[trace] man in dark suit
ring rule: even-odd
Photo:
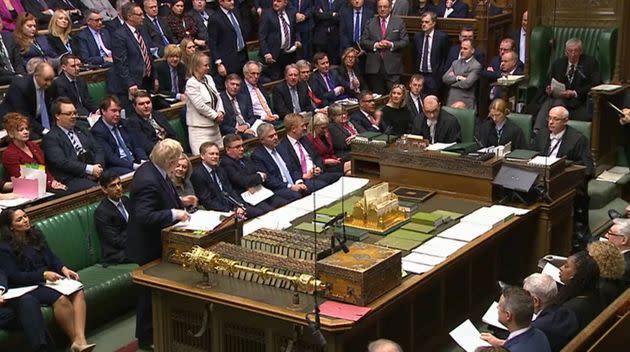
[[[147,30],[151,39],[152,47],[157,47],[159,56],[163,56],[164,48],[169,44],[177,44],[170,27],[164,18],[158,18],[158,7],[157,0],[144,0],[143,5],[145,15],[144,22],[144,26]]]
[[[115,4],[115,8],[117,13],[117,17],[116,17],[104,22],[104,25],[112,35],[126,23],[122,15],[122,8],[125,4],[129,3],[129,0],[116,0]]]
[[[461,55],[461,43],[465,40],[469,40],[474,44],[474,31],[472,27],[463,27],[460,31],[458,44],[452,45],[449,50],[446,61],[445,65],[447,68],[451,67],[452,63],[457,60],[462,58]],[[479,47],[475,47],[473,56],[483,67],[486,61],[486,57],[484,49]]]
[[[343,175],[339,172],[334,172],[324,171],[324,164],[321,156],[315,152],[315,149],[305,136],[306,126],[304,119],[301,115],[291,113],[286,116],[284,120],[286,135],[280,142],[277,149],[280,154],[287,163],[287,167],[291,174],[292,178],[298,182],[304,182],[309,190],[314,191],[324,187],[338,180]]]
[[[369,88],[376,93],[385,94],[389,92],[394,84],[398,83],[403,70],[402,54],[405,47],[409,44],[409,40],[404,22],[399,17],[390,15],[391,5],[389,0],[377,0],[377,12],[378,16],[372,18],[366,26],[361,38],[361,46],[367,53],[367,58],[365,71]]]
[[[583,121],[590,121],[592,117],[590,112],[586,108],[587,97],[592,87],[601,83],[601,76],[599,70],[599,64],[593,57],[582,53],[582,41],[577,38],[572,38],[567,41],[565,45],[565,56],[559,58],[552,63],[550,70],[550,77],[545,91],[546,95],[541,95],[544,99],[537,116],[534,126],[534,132],[544,129],[547,123],[547,118],[549,110],[552,106],[562,105],[568,109],[572,119]],[[551,87],[551,83],[553,79],[565,85],[565,90],[561,91],[556,94]]]
[[[196,23],[198,28],[200,29],[197,36],[198,37],[197,41],[203,41],[205,47],[208,42],[208,26],[210,15],[211,10],[206,9],[206,0],[192,0],[192,8],[186,13],[194,19]]]
[[[625,262],[625,266],[624,279],[626,283],[630,282],[630,221],[626,214],[626,218],[618,218],[613,220],[613,224],[605,235],[609,242],[615,245],[615,246],[623,255]],[[626,208],[627,213],[628,212],[630,207]]]
[[[143,265],[161,257],[162,251],[161,232],[163,228],[170,226],[179,221],[186,221],[191,219],[184,206],[197,206],[197,198],[192,195],[180,198],[177,194],[175,188],[168,175],[174,170],[183,152],[181,145],[176,140],[166,139],[156,145],[150,156],[150,161],[143,164],[135,173],[131,185],[128,229],[127,234],[126,256],[138,265]],[[138,302],[136,308],[136,335],[141,349],[152,349],[153,336],[152,325],[152,310],[151,289],[143,287],[139,289]]]
[[[469,8],[467,4],[460,0],[443,0],[438,7],[437,12],[437,16],[441,18],[467,18],[468,16]]]
[[[252,154],[252,160],[256,163],[258,171],[263,172],[266,176],[262,184],[267,188],[271,190],[277,195],[285,199],[295,199],[300,198],[302,194],[307,194],[313,191],[304,183],[296,179],[294,180],[287,166],[288,161],[277,149],[279,142],[278,135],[272,124],[266,123],[261,123],[257,129],[257,133],[260,143],[257,145]]]
[[[4,116],[7,112],[18,112],[29,118],[31,133],[30,139],[38,139],[51,129],[54,120],[49,111],[50,104],[56,94],[52,85],[55,75],[53,67],[49,63],[41,62],[36,67],[33,75],[29,75],[14,79],[9,88],[0,107],[0,116]]]
[[[51,106],[51,114],[55,119],[56,123],[43,138],[42,147],[44,151],[47,166],[56,179],[66,185],[69,192],[75,192],[96,186],[95,182],[101,175],[105,161],[102,149],[88,130],[76,124],[77,112],[71,100],[65,97],[58,97]]]
[[[461,128],[456,118],[452,115],[441,108],[438,98],[432,95],[429,95],[423,99],[423,117],[420,126],[420,130],[414,130],[413,133],[421,135],[432,144],[435,143],[446,143],[461,142]]]
[[[21,0],[22,5],[25,11],[26,12],[31,14],[36,17],[39,28],[45,28],[48,24],[55,9],[51,0]]]
[[[146,155],[149,155],[154,147],[158,142],[167,138],[176,139],[177,137],[176,133],[169,123],[167,118],[158,111],[154,111],[149,93],[143,92],[138,92],[135,96],[133,102],[133,109],[127,119],[126,126],[137,141],[137,143],[144,151]]]
[[[112,50],[114,66],[113,67],[113,78],[108,85],[108,92],[119,95],[119,98],[125,107],[129,107],[127,103],[130,95],[131,97],[139,89],[151,89],[153,85],[152,75],[153,71],[153,57],[150,50],[151,40],[146,28],[142,26],[144,17],[142,9],[134,3],[128,3],[123,6],[122,13],[126,23],[113,34],[113,46]]]
[[[142,162],[148,160],[147,154],[121,121],[121,105],[118,99],[114,96],[109,96],[102,101],[100,107],[101,118],[92,126],[91,132],[103,150],[105,158],[105,168],[113,172],[118,175],[123,175],[132,172],[138,168]]]
[[[241,87],[241,95],[244,102],[248,109],[251,107],[253,114],[256,118],[273,124],[277,124],[280,122],[279,117],[272,109],[270,103],[271,101],[266,92],[266,89],[259,84],[259,81],[262,70],[262,64],[256,61],[249,61],[243,66],[244,82]]]
[[[295,13],[293,9],[287,7],[287,0],[274,0],[271,10],[265,10],[260,18],[259,31],[259,42],[260,46],[259,53],[264,62],[267,66],[265,72],[270,80],[277,80],[281,78],[281,73],[285,66],[296,61],[296,50],[301,48],[300,39],[296,32]]]
[[[299,113],[313,111],[313,106],[308,96],[308,89],[305,83],[299,81],[299,72],[298,67],[294,64],[288,64],[285,69],[285,82],[280,83],[275,86],[273,92],[273,101],[274,109],[282,120],[288,113]]]
[[[72,101],[76,108],[79,115],[85,118],[97,110],[97,106],[93,102],[89,94],[87,84],[83,78],[79,76],[81,62],[79,58],[71,54],[62,56],[61,61],[61,67],[62,71],[58,77],[54,80],[55,89],[57,96],[66,96]]]
[[[89,9],[86,16],[87,27],[80,31],[77,35],[76,39],[78,55],[84,63],[95,65],[100,65],[104,67],[110,67],[113,62],[112,54],[111,50],[112,46],[112,39],[110,33],[107,28],[103,28],[103,17],[98,13]]]
[[[325,52],[334,65],[341,63],[339,49],[340,44],[339,27],[340,20],[339,15],[341,9],[346,6],[345,0],[314,0],[315,11],[313,17],[314,17],[313,38],[313,52]]]
[[[177,46],[172,45],[166,47],[164,55],[165,61],[160,61],[155,63],[155,71],[158,84],[158,93],[174,98],[181,101],[185,101],[186,75],[186,67],[181,61],[181,52]]]
[[[105,196],[99,204],[94,213],[94,221],[101,243],[101,262],[104,266],[120,264],[129,262],[125,254],[130,206],[130,201],[128,197],[123,195],[122,181],[118,175],[110,170],[105,170],[99,179],[99,183]]]
[[[519,56],[519,60],[524,63],[525,63],[527,59],[526,55],[527,39],[527,31],[528,15],[528,11],[524,11],[522,17],[521,26],[517,29],[511,32],[510,37],[514,40],[515,44],[516,50]]]
[[[257,119],[254,115],[250,105],[246,104],[243,94],[240,94],[242,81],[240,77],[235,74],[230,74],[226,77],[225,84],[225,91],[221,92],[220,96],[225,110],[225,114],[220,126],[221,135],[232,134],[236,134],[245,139],[255,138],[255,132],[251,128]]]
[[[496,82],[498,78],[510,75],[524,75],[524,68],[515,51],[507,51],[501,55],[498,65],[495,70],[496,63],[494,57],[491,65],[485,70],[481,70],[481,75],[486,78],[490,82]],[[501,97],[501,86],[495,86],[490,89],[490,100]]]
[[[385,132],[385,127],[380,118],[376,114],[376,107],[373,95],[371,91],[362,91],[359,95],[358,99],[359,101],[359,110],[354,112],[350,117],[350,120],[359,133],[366,132],[379,132],[381,133]]]
[[[219,9],[210,14],[209,23],[213,24],[208,27],[208,45],[212,57],[212,61],[216,66],[216,71],[220,77],[224,77],[231,73],[241,74],[248,57],[245,39],[248,33],[243,28],[243,23],[238,13],[234,8],[234,0],[219,0]],[[218,87],[221,82],[217,82]]]
[[[513,69],[517,72],[522,72],[520,73],[512,73],[515,74],[522,74],[524,71],[524,64],[518,58],[518,53],[516,52],[516,48],[514,40],[510,38],[505,38],[501,40],[499,48],[499,54],[493,57],[489,65],[482,72],[482,76],[490,80],[490,82],[493,82],[503,75],[508,74]],[[516,58],[514,61],[514,65],[506,65],[506,68],[510,68],[510,70],[503,70],[501,67],[502,60],[502,56],[509,52],[513,52],[516,54]]]
[[[15,44],[11,33],[2,31],[3,26],[0,20],[0,23],[0,47],[0,85],[10,84],[15,76],[26,75],[25,64],[19,48]]]
[[[290,0],[289,7],[292,7],[296,12],[295,16],[296,22],[295,28],[300,38],[300,41],[302,45],[302,50],[301,55],[297,55],[302,58],[312,58],[312,36],[314,20],[313,17],[315,13],[315,0]]]
[[[234,190],[238,194],[248,191],[253,194],[259,186],[262,187],[268,176],[266,173],[258,170],[259,166],[249,157],[244,155],[243,139],[239,136],[234,134],[228,134],[223,139],[223,143],[226,153],[221,159],[221,165],[231,184]],[[281,194],[275,194],[269,198],[263,201],[266,205],[273,209],[287,204],[291,201],[300,198],[300,193],[287,191],[285,187],[285,191]],[[287,195],[289,198],[282,197]]]
[[[409,79],[407,98],[407,108],[412,115],[412,130],[419,130],[422,121],[423,109],[423,100],[426,96],[423,91],[424,83],[424,77],[420,74],[415,74]]]
[[[345,92],[350,89],[348,88],[346,83],[335,70],[330,70],[330,64],[328,56],[323,52],[319,52],[314,55],[313,60],[317,70],[311,74],[309,84],[313,92],[318,99],[322,101],[322,106],[328,106],[336,101],[349,97]]]
[[[369,21],[374,15],[374,9],[366,5],[364,0],[350,0],[351,7],[343,7],[340,11],[340,47],[342,52],[349,47],[356,47],[356,45],[360,44],[362,34]],[[365,51],[369,50],[364,48]]]
[[[426,93],[430,95],[438,95],[442,86],[442,76],[447,69],[446,62],[448,54],[450,42],[447,33],[435,29],[436,21],[436,14],[431,12],[426,12],[421,17],[421,24],[422,32],[414,34],[414,46],[415,44],[414,55],[415,61],[414,68],[425,77],[425,81],[424,88]]]

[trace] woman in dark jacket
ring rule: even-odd
[[[183,39],[188,38],[193,40],[197,46],[202,47],[206,45],[205,41],[201,40],[198,35],[199,31],[195,20],[190,16],[184,12],[184,0],[172,0],[171,13],[165,18],[171,30],[175,39],[176,43],[180,43]]]
[[[575,313],[578,320],[580,330],[590,323],[603,309],[601,305],[597,287],[599,282],[600,274],[598,266],[595,260],[585,251],[581,251],[568,257],[565,263],[560,269],[560,279],[565,285],[560,290],[558,294],[556,303],[562,305]]]
[[[345,108],[342,104],[334,103],[328,107],[328,115],[332,121],[329,125],[329,131],[331,136],[334,152],[338,156],[344,161],[349,161],[350,159],[351,142],[356,138],[358,132],[354,125],[349,121],[349,117]]]

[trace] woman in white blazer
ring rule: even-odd
[[[188,127],[189,141],[190,147],[193,154],[198,155],[201,144],[208,141],[213,142],[222,147],[222,139],[219,128],[224,116],[224,109],[219,93],[211,76],[207,74],[209,69],[209,57],[203,53],[195,53],[191,59],[190,65],[188,68],[190,77],[187,81],[186,86],[185,93],[187,97],[186,104],[186,122]]]

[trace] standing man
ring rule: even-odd
[[[66,54],[61,57],[61,67],[62,71],[58,77],[54,81],[56,96],[66,96],[72,101],[76,108],[79,115],[85,118],[97,110],[97,107],[92,100],[89,94],[87,84],[83,78],[79,76],[81,64],[81,60],[77,56],[70,54]]]
[[[365,5],[365,0],[350,0],[351,7],[342,7],[340,14],[340,46],[341,52],[349,47],[356,47],[360,45],[362,33],[369,21],[374,15],[374,10],[368,6]]]
[[[308,88],[305,82],[299,82],[299,71],[296,64],[290,64],[286,66],[284,75],[285,81],[275,86],[273,92],[273,102],[275,110],[282,120],[288,113],[299,113],[313,111],[313,106],[308,96]]]
[[[87,10],[86,16],[87,27],[80,31],[76,38],[78,55],[84,63],[95,65],[101,65],[104,67],[110,67],[113,62],[112,54],[111,50],[112,46],[111,33],[103,26],[103,17],[97,12],[91,10]]]
[[[424,108],[423,104],[423,100],[425,96],[423,91],[424,83],[424,77],[419,74],[414,74],[410,79],[408,88],[409,90],[406,99],[407,104],[407,108],[412,115],[412,130],[419,130],[420,124],[422,120],[422,116]]]
[[[101,201],[94,213],[94,221],[101,243],[101,262],[103,266],[120,264],[129,262],[125,255],[125,251],[127,240],[127,228],[129,216],[130,204],[129,198],[123,194],[122,182],[119,176],[109,170],[105,170],[99,179],[99,183],[105,196]]]
[[[448,67],[444,66],[448,55],[450,41],[446,33],[435,29],[436,21],[436,14],[432,12],[425,12],[421,17],[421,24],[422,32],[418,33],[414,36],[414,40],[415,48],[414,53],[415,63],[414,67],[424,76],[425,80],[424,88],[426,93],[430,95],[439,95],[442,84],[442,76]]]
[[[197,24],[197,28],[200,29],[197,35],[198,38],[197,41],[203,41],[205,47],[208,42],[208,25],[210,16],[209,12],[206,8],[206,0],[192,0],[192,9],[189,10],[187,14],[193,18]]]
[[[299,35],[296,35],[296,15],[293,9],[287,9],[287,0],[273,0],[272,10],[264,10],[260,19],[259,32],[260,55],[267,67],[266,71],[268,76],[271,80],[277,80],[281,78],[281,73],[285,66],[296,61],[296,52],[301,46]]]
[[[527,43],[527,34],[528,16],[528,12],[529,11],[525,10],[522,16],[521,26],[515,30],[511,33],[511,37],[516,44],[517,51],[519,58],[521,62],[525,63],[527,59],[526,53]]]
[[[391,90],[392,86],[400,81],[400,76],[403,71],[403,64],[402,57],[404,48],[408,45],[409,40],[404,22],[398,16],[390,16],[390,0],[377,0],[377,12],[378,16],[371,19],[367,26],[361,39],[361,45],[367,53],[366,70],[368,85],[375,93],[386,94]]]
[[[341,9],[345,6],[345,0],[314,0],[315,4],[313,42],[313,52],[325,52],[328,56],[333,64],[340,64],[339,41],[339,33],[340,23],[339,14]]]
[[[464,26],[460,31],[459,38],[458,36],[459,41],[458,43],[450,47],[446,62],[445,67],[450,67],[454,61],[462,58],[461,53],[461,44],[464,40],[468,39],[474,44],[474,31],[472,27]],[[486,60],[486,56],[483,48],[474,48],[474,57],[482,66],[485,65]]]
[[[145,163],[136,171],[131,185],[128,236],[126,250],[126,256],[139,265],[144,265],[162,256],[161,233],[163,228],[170,226],[179,221],[187,221],[191,216],[184,210],[184,206],[197,206],[197,200],[196,196],[187,196],[180,199],[168,175],[174,170],[183,152],[181,145],[176,140],[166,139],[156,144],[150,155],[150,162]],[[141,349],[152,349],[153,340],[151,290],[144,287],[139,289],[138,301],[136,309],[136,335]]]
[[[443,83],[449,88],[447,102],[449,106],[454,103],[460,101],[464,102],[467,109],[476,109],[476,104],[475,93],[481,70],[481,65],[473,56],[475,51],[471,40],[465,39],[461,44],[461,58],[453,62],[448,70],[442,77]]]
[[[242,68],[248,60],[248,56],[245,39],[247,35],[243,28],[243,23],[238,13],[235,9],[234,0],[219,0],[219,9],[210,15],[209,20],[212,25],[208,25],[208,44],[212,61],[215,65],[219,77],[223,80],[228,74],[233,73],[242,74]],[[217,81],[217,86],[221,86],[221,82]]]
[[[315,12],[315,0],[291,0],[290,6],[296,10],[295,19],[296,24],[295,28],[299,36],[302,47],[301,59],[302,58],[310,59],[312,55],[312,44],[313,20],[313,16]]]

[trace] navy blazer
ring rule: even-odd
[[[101,262],[105,264],[118,264],[126,262],[125,250],[127,239],[127,229],[128,223],[123,216],[117,207],[106,197],[99,204],[94,213],[94,221],[101,243]],[[130,199],[124,195],[121,200],[128,214],[130,210]]]
[[[339,30],[340,38],[340,47],[342,51],[347,48],[355,46],[354,35],[354,19],[356,10],[352,7],[342,7],[339,14],[340,20],[340,26]],[[361,12],[361,23],[360,37],[371,18],[374,17],[374,10],[365,4],[363,5]]]
[[[163,50],[165,46],[158,28],[154,23],[149,17],[145,15],[143,28],[145,27],[151,39],[152,47],[156,47],[159,48],[160,56],[163,56]],[[160,26],[169,44],[176,44],[177,42],[174,37],[171,29],[165,19],[158,16],[157,19]]]
[[[340,21],[339,16],[340,9],[346,6],[346,1],[342,0],[333,0],[332,9],[329,5],[328,0],[314,0],[315,4],[314,20],[315,24],[313,32],[313,43],[319,45],[324,45],[328,43],[328,35],[332,33],[334,35],[339,34],[339,25]],[[336,13],[335,17],[332,13]]]
[[[76,43],[78,55],[84,63],[95,65],[105,65],[110,67],[111,63],[106,63],[101,55],[100,50],[89,28],[87,26],[77,34]],[[110,33],[107,28],[101,28],[100,35],[105,47],[111,51],[112,47],[112,39]]]
[[[147,120],[138,116],[135,111],[131,111],[127,116],[126,123],[126,127],[131,133],[135,140],[137,138],[137,143],[144,151],[146,155],[150,154],[154,146],[159,140],[155,130]],[[177,139],[177,134],[171,126],[166,117],[165,117],[158,111],[153,111],[152,115],[158,125],[164,129],[167,138]]]
[[[264,10],[260,18],[259,25],[259,54],[261,58],[269,52],[276,61],[281,53],[281,34],[282,28],[278,12],[271,10]],[[300,40],[300,37],[296,30],[295,21],[295,16],[296,12],[290,8],[286,8],[285,11],[289,21],[290,34],[289,47],[293,46],[295,42]]]
[[[385,129],[382,120],[379,125],[379,129],[376,129],[370,122],[365,115],[360,109],[350,115],[350,120],[356,129],[359,134],[366,131],[371,132],[384,132]]]
[[[434,29],[433,34],[430,56],[430,61],[433,77],[440,77],[436,83],[441,84],[441,78],[446,71],[451,66],[445,66],[449,51],[450,41],[447,33]],[[419,72],[424,45],[424,40],[425,36],[424,32],[419,32],[414,35],[414,72]]]
[[[227,198],[223,192],[227,193],[236,200],[244,204],[244,202],[238,193],[234,191],[228,178],[222,167],[216,167],[215,173],[219,179],[222,189],[218,185],[211,176],[210,172],[206,168],[202,162],[193,171],[190,178],[192,185],[201,205],[210,210],[223,211],[232,211],[235,207]]]
[[[66,75],[62,72],[54,81],[55,87],[53,91],[56,93],[56,97],[65,96],[69,98],[74,104],[77,109],[78,114],[87,116],[89,113],[94,112],[98,109],[98,105],[94,104],[89,93],[87,84],[84,78],[79,76],[75,77],[76,88],[70,81]]]
[[[245,81],[242,81],[240,90],[239,95],[239,103],[242,99],[243,104],[245,105],[247,110],[251,110],[253,113],[253,105],[247,84]],[[273,113],[276,113],[271,103],[271,101],[266,89],[259,84],[259,89]],[[263,118],[257,115],[252,115],[257,119]]]
[[[552,351],[559,351],[579,333],[579,326],[577,318],[573,312],[565,307],[555,305],[543,309],[538,315],[536,319],[532,322],[532,326],[543,332],[546,336]]]
[[[273,94],[273,102],[274,110],[279,116],[283,120],[286,115],[294,112],[292,100],[288,85],[286,82],[282,82],[274,87]],[[298,100],[299,102],[301,112],[313,111],[313,106],[308,94],[307,87],[304,82],[298,82],[297,87]]]
[[[513,338],[506,340],[503,347],[511,352],[530,352],[534,351],[539,352],[551,352],[550,346],[544,333],[538,329],[531,326],[527,331]]]
[[[469,8],[467,4],[462,1],[464,0],[459,0],[454,3],[452,7],[454,11],[447,18],[467,18],[468,16]],[[437,17],[443,17],[446,10],[446,0],[444,0],[438,5],[437,12]]]
[[[170,65],[165,61],[155,62],[154,68],[155,72],[155,76],[159,83],[158,93],[160,93],[169,96],[174,97],[172,91],[173,85],[171,77]],[[184,93],[186,86],[186,68],[184,64],[180,62],[177,67],[178,93]]]
[[[43,127],[41,123],[41,118],[37,113],[37,101],[35,84],[31,75],[20,77],[16,77],[12,82],[8,89],[3,101],[0,105],[0,116],[4,116],[7,112],[17,112],[27,117],[29,120],[31,132],[31,139],[39,139],[43,134]],[[55,96],[56,98],[55,86],[51,85],[45,92],[45,102],[47,111],[50,111],[50,106]],[[49,118],[51,126],[54,125],[54,118],[49,112]]]
[[[501,56],[496,56],[492,58],[492,59],[489,65],[483,68],[481,72],[481,76],[487,78],[490,82],[494,82],[501,77],[501,66],[500,68],[501,60]],[[517,57],[517,65],[513,73],[515,75],[520,75],[524,74],[524,65]],[[487,68],[492,67],[494,71],[488,71]],[[517,55],[518,58],[518,52]]]
[[[315,0],[289,0],[287,8],[292,8],[297,13],[301,13],[306,16],[304,22],[298,23],[296,21],[296,30],[300,33],[311,32],[313,25],[313,17],[315,10]]]
[[[252,159],[257,165],[256,169],[267,174],[267,177],[263,185],[267,188],[273,191],[287,188],[288,183],[283,181],[282,173],[271,156],[262,144],[258,144],[252,154]],[[283,158],[288,169],[288,161],[281,155],[279,155]]]
[[[108,91],[112,93],[123,94],[127,94],[128,88],[135,85],[141,88],[145,69],[144,61],[138,41],[126,24],[125,24],[114,33],[113,38],[113,45],[112,49],[114,78],[108,86]],[[143,26],[136,29],[139,30],[145,44],[151,62],[153,62],[153,57],[150,51],[151,40],[147,31]],[[147,74],[151,75],[152,71]]]
[[[303,175],[300,160],[289,140],[287,136],[280,141],[280,142],[277,148],[278,152],[281,154],[294,181],[302,179]],[[323,160],[306,137],[299,138],[299,140],[304,150],[311,158],[314,166],[316,166],[323,170],[324,170]]]
[[[143,164],[136,170],[131,185],[129,219],[127,230],[127,236],[126,256],[138,264],[143,265],[162,256],[162,249],[161,232],[163,228],[173,225],[177,221],[173,221],[172,209],[183,209],[183,205],[170,179],[162,176],[156,166],[150,161]]]
[[[51,129],[43,138],[42,146],[45,156],[46,166],[50,168],[51,172],[56,179],[63,183],[74,178],[82,178],[86,177],[85,170],[86,166],[86,162],[79,160],[75,150],[67,135],[61,129],[55,125]],[[96,164],[105,165],[105,159],[103,151],[100,145],[88,130],[77,125],[74,129],[75,134],[78,138],[82,145],[84,150],[91,155],[91,164]]]
[[[92,126],[91,131],[96,140],[101,146],[103,150],[105,159],[105,168],[116,167],[120,167],[133,170],[133,163],[140,163],[141,160],[148,160],[147,154],[127,130],[123,121],[120,122],[119,127],[119,131],[123,140],[132,154],[133,162],[120,157],[118,145],[116,140],[101,118]]]
[[[226,91],[220,92],[220,94],[225,112],[223,120],[220,126],[221,135],[230,134],[236,134],[236,114],[231,100]],[[257,119],[253,114],[251,103],[248,105],[244,100],[242,94],[237,94],[236,99],[243,118],[251,127]]]
[[[332,85],[333,90],[332,88],[329,92],[325,81],[321,74],[317,71],[312,73],[309,80],[309,84],[313,92],[317,97],[323,101],[325,106],[329,105],[333,103],[337,100],[341,98],[345,98],[347,96],[346,93],[336,96],[334,90],[335,87],[340,86],[344,86],[344,92],[349,91],[349,87],[346,86],[347,82],[342,78],[339,75],[335,70],[329,70],[328,75]]]
[[[79,52],[75,48],[75,46],[73,42],[73,38],[70,37],[68,43],[70,49],[63,43],[60,37],[54,36],[50,33],[45,36],[46,41],[47,41],[50,48],[56,57],[66,54],[76,54]]]
[[[242,73],[242,69],[245,62],[239,56],[237,45],[237,35],[227,15],[220,9],[211,13],[209,20],[212,25],[208,25],[208,45],[212,59],[212,63],[221,60],[228,73]],[[244,23],[237,10],[234,14],[238,22],[244,41],[248,37],[244,29]],[[244,60],[247,60],[246,55],[244,55]],[[245,47],[243,50],[247,50]]]
[[[245,156],[240,160],[236,160],[225,154],[221,159],[221,166],[228,178],[234,190],[238,194],[245,192],[248,188],[257,186],[262,184],[263,180],[260,174],[258,174],[258,165],[249,157]]]
[[[200,13],[194,9],[187,12],[187,15],[194,19],[196,23],[198,29],[197,38],[206,41],[207,46],[208,34],[208,26],[204,24],[204,21]],[[209,25],[210,19],[211,11],[206,7],[205,11],[208,16],[207,22]]]
[[[22,249],[20,257],[18,257],[7,241],[0,244],[0,266],[6,274],[10,286],[18,287],[34,285],[40,284],[44,282],[43,275],[44,271],[53,271],[59,274],[64,266],[57,256],[52,252],[45,242],[41,250],[36,250],[33,246],[28,246]]]

